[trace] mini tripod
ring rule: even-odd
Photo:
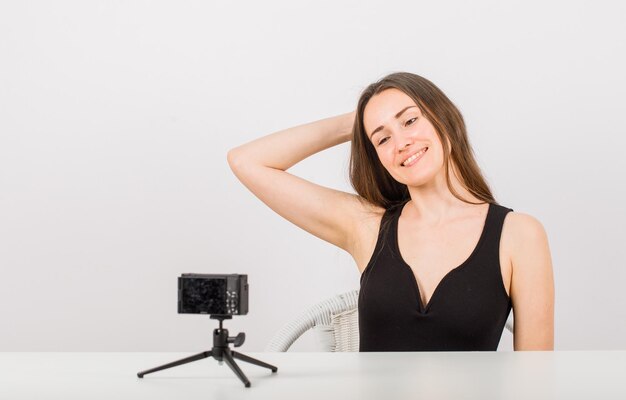
[[[238,359],[255,365],[271,369],[273,373],[277,372],[277,367],[271,365],[234,351],[229,348],[229,343],[234,343],[235,348],[241,346],[245,340],[245,333],[241,332],[235,337],[228,337],[228,330],[222,328],[222,324],[223,320],[233,318],[229,315],[211,315],[210,318],[219,320],[219,328],[214,330],[213,335],[213,346],[212,350],[204,352],[157,367],[140,372],[136,375],[140,378],[147,374],[166,369],[181,365],[209,357],[213,357],[221,363],[223,360],[239,378],[244,383],[245,387],[250,387],[250,382],[236,363],[234,359]]]

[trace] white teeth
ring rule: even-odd
[[[401,164],[403,166],[404,166],[409,163],[416,159],[418,157],[422,154],[428,149],[426,148],[424,148],[424,149],[410,157]]]

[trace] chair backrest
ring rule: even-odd
[[[272,338],[264,350],[268,352],[286,352],[297,339],[310,329],[314,331],[324,351],[337,352],[359,352],[358,307],[358,301],[359,289],[334,296],[312,306],[292,321],[283,326]],[[505,325],[506,329],[513,333],[513,316],[511,312]]]
[[[359,335],[358,312],[358,308],[354,308],[337,314],[333,314],[331,318],[331,323],[334,342],[333,342],[331,351],[344,352],[359,352]]]
[[[325,351],[358,351],[358,315],[350,316],[348,320],[340,316],[347,311],[356,311],[358,299],[359,290],[353,290],[332,297],[318,303],[308,309],[292,321],[283,326],[272,338],[264,350],[268,352],[285,352],[303,334],[310,329],[314,330]],[[352,343],[351,349],[355,348],[354,341],[356,337],[356,350],[345,350],[347,342]],[[342,324],[348,324],[352,327],[347,330],[341,328]],[[350,337],[346,338],[346,332],[353,332]]]

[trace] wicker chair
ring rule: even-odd
[[[282,327],[273,337],[265,348],[266,352],[285,352],[303,334],[310,329],[314,330],[324,350],[333,352],[342,351],[359,351],[359,340],[357,307],[359,290],[353,290],[330,298],[312,306],[291,322]]]
[[[311,329],[315,332],[323,350],[331,352],[359,352],[358,307],[358,300],[359,290],[353,290],[335,296],[316,304],[308,309],[295,319],[282,327],[272,338],[264,350],[268,352],[286,352],[295,341],[307,331]],[[511,312],[505,326],[508,331],[513,332],[513,316]]]

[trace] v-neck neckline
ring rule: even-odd
[[[398,237],[399,221],[403,208],[408,202],[400,207],[398,213],[394,220],[395,226],[391,227],[395,236],[394,241],[395,245],[395,249],[401,262],[408,270],[413,279],[415,289],[417,294],[418,310],[421,314],[427,314],[441,286],[453,273],[463,269],[475,256],[482,244],[486,235],[487,226],[494,207],[492,203],[489,203],[487,212],[479,240],[470,255],[458,266],[452,269],[439,281],[425,307],[423,306],[419,287],[416,276],[412,268],[404,259],[400,251]]]

